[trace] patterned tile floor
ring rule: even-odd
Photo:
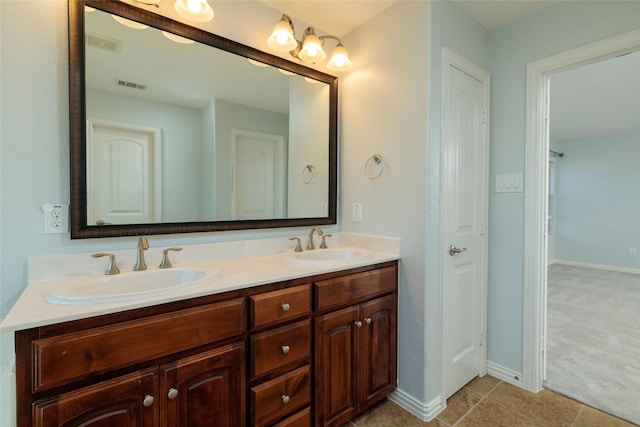
[[[487,375],[473,380],[448,400],[446,409],[430,422],[423,422],[391,401],[385,401],[342,427],[420,427],[424,426],[447,427],[554,427],[558,426],[577,427],[631,427],[635,425],[548,390],[544,390],[536,394],[528,392]]]

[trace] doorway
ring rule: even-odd
[[[89,118],[87,124],[87,225],[132,224],[147,224],[161,221],[162,167],[161,129]]]
[[[525,194],[524,283],[524,298],[532,303],[524,305],[523,358],[523,385],[526,389],[536,392],[542,388],[544,378],[546,301],[547,265],[547,212],[546,199],[547,195],[548,135],[548,105],[549,98],[548,81],[551,74],[640,50],[640,31],[634,31],[622,35],[534,62],[527,65],[526,124],[526,157],[525,180],[528,189]]]
[[[455,53],[445,48],[443,52],[443,145],[442,165],[443,175],[442,206],[444,253],[442,262],[443,280],[443,397],[448,398],[478,375],[486,374],[486,347],[483,341],[486,334],[487,241],[485,232],[487,213],[488,187],[488,134],[489,74]]]
[[[284,213],[285,163],[284,136],[233,128],[231,132],[231,163],[232,167],[231,216],[233,220],[284,218]]]

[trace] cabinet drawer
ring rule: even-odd
[[[268,425],[277,419],[285,416],[309,404],[311,395],[310,390],[310,369],[308,365],[285,374],[281,376],[254,387],[251,390],[254,424],[256,426],[264,426]]]
[[[251,374],[252,378],[258,377],[274,369],[302,359],[311,357],[311,320],[304,320],[296,323],[251,336],[250,340],[251,362]]]
[[[284,420],[273,426],[276,427],[311,427],[311,419],[310,408],[308,407],[295,414],[290,416]]]
[[[397,289],[397,271],[396,267],[387,267],[384,268],[316,282],[315,286],[317,310],[321,311],[347,305],[371,297],[393,291]]]
[[[33,392],[63,384],[87,376],[163,356],[242,334],[244,330],[244,298],[232,300],[178,311],[173,313],[154,316],[33,341],[32,348],[34,364],[34,372],[32,382]]]
[[[252,296],[250,300],[251,311],[252,327],[256,328],[266,325],[273,324],[307,315],[311,312],[311,300],[310,285],[306,284],[290,288],[274,291]]]

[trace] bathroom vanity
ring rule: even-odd
[[[17,426],[197,426],[339,426],[387,396],[396,388],[396,333],[398,266],[397,256],[382,256],[375,254],[369,259],[352,263],[295,266],[282,262],[281,256],[247,258],[232,261],[217,281],[226,283],[214,290],[200,289],[195,294],[173,298],[165,297],[155,304],[140,303],[134,308],[34,326],[15,331]],[[248,262],[259,270],[262,262],[274,271],[267,283],[242,283],[231,272]]]

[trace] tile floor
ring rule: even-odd
[[[423,422],[387,399],[343,427],[416,427],[420,426],[451,427],[553,427],[557,426],[578,427],[631,427],[635,425],[587,406],[581,403],[547,390],[535,394],[531,393],[487,375],[481,378],[476,378],[449,399],[447,408],[430,422]]]

